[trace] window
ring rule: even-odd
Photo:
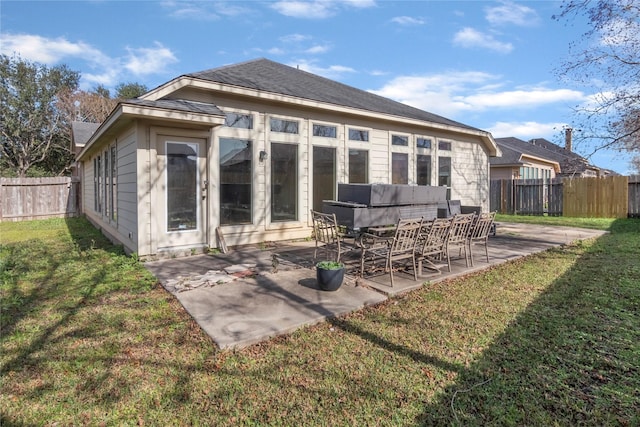
[[[438,185],[447,187],[446,195],[446,199],[449,200],[451,199],[451,157],[438,157]]]
[[[417,185],[431,185],[431,155],[417,155],[416,160],[416,181]]]
[[[313,181],[313,209],[317,211],[322,211],[323,205],[323,200],[331,200],[335,199],[336,179],[336,149],[331,147],[313,146],[313,153],[312,171]]]
[[[109,218],[109,212],[110,207],[109,203],[110,185],[109,173],[110,175],[109,155],[110,151],[108,150],[104,152],[104,194],[103,192],[104,198],[104,210],[103,215]]]
[[[296,121],[286,120],[274,118],[270,118],[270,130],[274,132],[278,132],[295,134],[299,134],[298,127],[298,122]]]
[[[402,153],[392,153],[392,184],[408,184],[408,154]]]
[[[432,145],[432,141],[430,138],[426,138],[418,137],[416,140],[416,146],[419,148],[424,148],[431,149]]]
[[[253,116],[249,114],[229,113],[225,113],[225,126],[236,128],[249,129],[253,129]]]
[[[348,160],[349,164],[349,183],[368,183],[368,151],[362,150],[349,149],[349,156]]]
[[[102,157],[98,155],[97,162],[97,180],[98,178],[97,187],[97,207],[96,211],[100,213],[102,212],[102,206],[103,194],[102,183],[103,179],[102,172]]]
[[[111,148],[111,178],[110,182],[111,186],[110,198],[111,214],[111,219],[116,222],[117,218],[117,146],[113,145]]]
[[[100,169],[100,156],[94,158],[93,164],[94,170],[94,211],[98,212],[100,211],[99,196],[99,191],[100,185],[99,181]]]
[[[368,142],[369,140],[369,131],[360,129],[349,128],[348,132],[349,138],[349,140],[355,141],[359,141]]]
[[[297,211],[298,179],[297,175],[298,155],[298,146],[290,144],[272,143],[271,146],[271,214],[273,222],[284,221],[292,221],[297,220]]]
[[[439,150],[447,151],[451,151],[452,144],[448,141],[438,141],[438,146]]]
[[[392,135],[392,145],[401,146],[408,146],[408,136],[394,135]]]
[[[248,140],[227,138],[220,138],[219,143],[220,173],[220,225],[246,224],[252,222],[252,142]]]
[[[313,127],[313,136],[332,138],[336,138],[337,136],[337,127],[335,126],[324,125],[314,124]]]
[[[184,142],[166,142],[167,167],[166,171],[167,181],[167,231],[171,232],[195,230],[198,228],[198,207],[199,193],[198,160],[198,145]]]

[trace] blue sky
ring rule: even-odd
[[[396,1],[374,0],[256,1],[4,1],[0,2],[0,48],[3,54],[18,53],[22,58],[50,65],[65,64],[82,74],[81,87],[88,90],[99,84],[111,88],[122,82],[141,82],[151,89],[179,75],[262,57],[293,66],[492,132],[495,137],[514,136],[525,140],[542,137],[563,145],[562,127],[572,122],[572,108],[589,102],[595,94],[587,87],[573,87],[559,81],[554,70],[567,58],[570,43],[579,40],[587,28],[580,20],[558,22],[551,18],[560,11],[560,1]],[[592,164],[627,174],[629,167],[625,155],[604,151],[591,156]],[[578,145],[575,150],[584,155],[591,154],[591,147]]]

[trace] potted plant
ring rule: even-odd
[[[335,291],[340,287],[344,280],[345,266],[343,263],[335,261],[321,261],[316,264],[316,270],[317,282],[321,289],[327,291]]]

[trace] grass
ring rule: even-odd
[[[21,223],[0,223],[0,323],[1,421],[0,425],[497,425],[639,425],[640,386],[640,220],[609,220],[599,225],[612,231],[601,238],[555,249],[462,278],[434,284],[379,305],[238,351],[219,351],[171,295],[164,291],[136,260],[110,244],[82,218]]]

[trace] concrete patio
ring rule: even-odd
[[[388,273],[362,279],[356,275],[359,271],[359,259],[357,255],[347,260],[348,270],[344,285],[335,292],[322,291],[317,286],[313,264],[314,241],[278,242],[262,247],[245,247],[236,249],[227,254],[202,255],[151,262],[145,264],[169,292],[177,298],[188,312],[221,349],[242,347],[319,322],[380,303],[397,295],[417,289],[424,285],[485,269],[491,266],[577,240],[598,237],[606,232],[597,230],[505,223],[498,223],[496,236],[489,239],[489,264],[484,255],[484,248],[478,247],[474,252],[474,267],[466,267],[464,259],[453,260],[451,273],[444,269],[442,274],[414,281],[411,274],[398,273],[394,275],[395,286],[391,287]]]

